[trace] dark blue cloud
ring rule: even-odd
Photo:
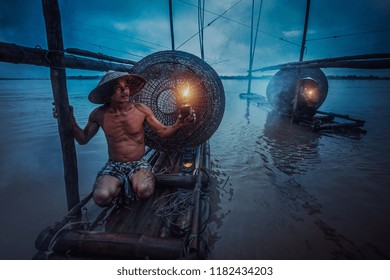
[[[59,1],[61,13],[64,42],[65,47],[76,47],[115,56],[138,60],[147,55],[157,51],[169,49],[171,45],[168,2],[160,0],[142,1],[99,0],[95,1],[65,0]],[[305,59],[312,59],[377,52],[388,52],[390,45],[389,27],[390,23],[390,1],[370,0],[353,1],[319,0],[311,2],[311,10],[305,55]],[[204,38],[205,58],[220,74],[245,74],[248,63],[250,34],[251,0],[240,0],[218,1],[206,1]],[[285,0],[263,1],[254,67],[264,66],[298,60],[304,20],[306,0],[293,1]],[[31,0],[2,1],[0,12],[0,41],[19,44],[28,47],[39,45],[46,49],[46,34],[41,1]],[[196,0],[173,0],[174,27],[176,47],[180,46],[180,50],[200,55],[198,36],[198,13]],[[12,75],[5,63],[0,63],[0,76]],[[38,73],[41,67],[36,67]],[[255,1],[258,6],[260,1]]]
[[[46,43],[46,39],[44,25],[44,21],[41,3],[40,1],[31,1],[14,0],[10,1],[2,1],[0,11],[0,24],[1,28],[0,37],[0,41],[12,43],[16,43],[31,46],[33,45]]]

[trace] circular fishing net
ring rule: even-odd
[[[293,110],[293,102],[295,94],[298,89],[301,79],[307,78],[311,78],[318,82],[318,89],[320,94],[318,104],[318,108],[322,105],[325,100],[327,96],[328,90],[328,82],[326,77],[322,70],[318,68],[303,68],[301,69],[295,68],[293,69],[284,69],[280,70],[272,77],[267,86],[266,92],[267,98],[271,105],[280,112],[286,114],[291,114]]]
[[[191,54],[180,51],[162,51],[151,54],[142,59],[132,68],[131,73],[143,76],[147,82],[143,89],[138,93],[131,97],[131,101],[136,102],[143,103],[150,107],[159,121],[168,126],[174,124],[179,114],[180,107],[186,103],[191,105],[196,114],[196,122],[180,129],[174,136],[167,138],[159,137],[146,123],[145,130],[145,137],[146,145],[156,149],[171,150],[175,150],[183,148],[195,147],[210,138],[219,126],[223,116],[225,105],[225,96],[223,86],[220,78],[217,74],[214,69],[201,59]],[[184,92],[188,90],[188,97],[184,97]]]

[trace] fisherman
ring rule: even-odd
[[[91,112],[85,128],[81,129],[76,122],[72,107],[70,107],[70,119],[74,137],[79,144],[84,145],[96,134],[100,126],[104,131],[108,147],[108,160],[104,167],[98,172],[93,189],[93,199],[98,206],[107,206],[116,201],[120,201],[121,186],[125,187],[125,194],[127,198],[144,199],[149,197],[154,193],[155,181],[151,167],[145,158],[145,142],[144,121],[148,124],[153,131],[161,137],[171,137],[182,127],[195,122],[196,117],[194,112],[184,119],[179,115],[175,123],[169,126],[162,124],[155,116],[151,109],[146,105],[129,101],[129,97],[140,91],[144,86],[146,82],[142,76],[120,72],[108,71],[98,84],[96,88],[91,91],[88,98],[93,103],[104,104]]]

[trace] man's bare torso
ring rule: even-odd
[[[128,103],[121,108],[114,108],[111,106],[102,106],[96,109],[91,116],[99,125],[103,130],[106,136],[108,147],[108,154],[110,159],[115,161],[126,162],[138,160],[142,158],[145,154],[144,133],[144,123],[146,116],[141,104]]]

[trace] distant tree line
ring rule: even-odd
[[[327,75],[326,77],[330,80],[390,80],[390,77],[381,77],[371,75],[367,76],[347,75]],[[235,80],[246,80],[250,77],[241,75],[236,75],[229,76],[221,75],[220,77],[221,79],[230,80],[228,79]],[[266,75],[264,76],[252,76],[252,79],[271,79],[273,75]]]
[[[327,75],[328,80],[390,80],[390,77],[382,77],[370,75],[368,76],[346,75]],[[100,79],[103,77],[99,75],[88,76],[78,75],[76,76],[67,76],[68,81],[69,80],[95,80]],[[220,78],[226,80],[247,80],[249,76],[239,75],[221,75]],[[43,78],[1,78],[0,76],[0,80],[49,80],[50,78],[51,77]],[[273,75],[265,75],[263,76],[252,76],[252,79],[271,79]]]

